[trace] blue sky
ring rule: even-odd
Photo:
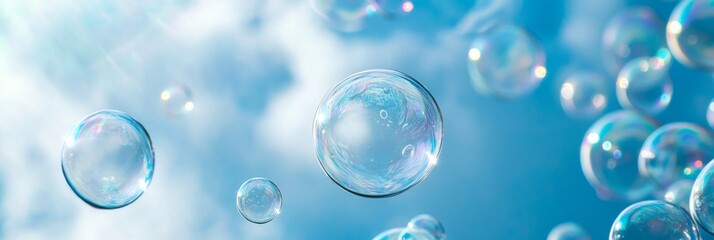
[[[546,1],[448,1],[448,12],[439,11],[429,0],[416,1],[414,14],[394,20],[368,18],[362,31],[354,33],[337,32],[315,14],[307,0],[203,0],[163,0],[139,3],[111,0],[0,0],[0,159],[0,239],[369,239],[383,230],[406,225],[411,217],[426,212],[442,220],[450,239],[545,239],[551,228],[564,221],[580,222],[597,239],[605,238],[616,215],[629,203],[600,201],[583,176],[579,162],[579,148],[583,133],[596,119],[574,119],[565,114],[558,103],[559,71],[571,68],[603,69],[599,49],[602,30],[610,16],[627,6],[650,5],[662,16],[668,16],[674,3],[652,1],[584,0]],[[443,110],[445,131],[442,155],[438,165],[424,182],[402,194],[386,199],[365,199],[343,191],[326,177],[314,156],[311,129],[314,111],[325,92],[335,83],[354,72],[375,68],[399,69],[422,82],[432,93]],[[64,136],[76,122],[92,112],[107,108],[125,111],[144,124],[152,138],[156,153],[156,173],[146,193],[136,202],[124,208],[110,211],[91,208],[74,195],[63,179],[60,166],[60,151]],[[527,27],[542,41],[547,53],[548,76],[532,95],[511,102],[479,96],[470,85],[466,66],[466,53],[476,31],[488,22],[509,22]],[[656,117],[660,122],[689,121],[705,125],[705,108],[714,95],[711,75],[675,64],[671,71],[675,89],[670,107]],[[256,176],[271,178],[281,189],[284,198],[283,213],[274,221],[260,226],[245,221],[235,209],[235,192],[242,182]],[[180,118],[165,115],[158,99],[163,88],[180,82],[189,86],[195,97],[196,110]],[[607,112],[620,109],[611,90]]]

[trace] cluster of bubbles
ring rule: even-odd
[[[245,181],[238,189],[236,197],[236,206],[240,214],[248,221],[258,224],[263,224],[271,221],[277,217],[280,213],[282,208],[282,195],[278,187],[272,181],[265,178],[256,177]]]
[[[394,228],[384,231],[373,238],[373,240],[446,240],[447,238],[445,230],[441,222],[432,216],[427,214],[422,214],[412,218],[404,228]]]

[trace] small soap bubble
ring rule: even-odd
[[[397,17],[406,15],[414,11],[415,7],[413,0],[369,0],[371,6],[375,8],[377,12],[387,17]]]
[[[435,100],[423,85],[405,74],[390,70],[371,70],[352,75],[339,83],[328,92],[320,104],[315,116],[313,133],[317,157],[324,171],[338,185],[349,192],[366,197],[387,197],[401,193],[426,178],[436,164],[440,153],[443,130],[442,116]]]
[[[193,96],[191,90],[185,85],[174,85],[167,88],[161,92],[160,99],[165,112],[171,115],[180,115],[185,114],[192,111],[194,108]]]
[[[670,55],[668,50],[662,49],[662,55],[657,57],[649,58],[640,58],[632,60],[623,67],[618,76],[616,84],[616,91],[618,100],[623,107],[635,111],[650,115],[655,115],[663,111],[669,104],[671,100],[673,91],[672,82],[669,76]]]
[[[407,228],[419,228],[426,231],[438,240],[446,240],[446,233],[444,228],[440,221],[430,215],[426,214],[422,214],[416,216],[409,221]]]
[[[609,237],[610,240],[642,239],[667,239],[690,240],[697,240],[701,238],[696,224],[685,210],[677,206],[667,202],[655,200],[650,200],[633,204],[622,211],[617,217],[613,223]]]
[[[639,168],[641,173],[648,176],[661,186],[665,187],[680,179],[685,179],[694,180],[707,163],[714,157],[714,141],[708,132],[696,125],[691,123],[683,123],[670,123],[659,128],[648,137],[643,145],[639,155]]]
[[[688,211],[689,209],[689,201],[691,192],[693,185],[693,181],[686,179],[682,179],[675,182],[668,187],[665,191],[663,195],[663,200],[674,204]]]
[[[263,224],[271,221],[277,217],[280,213],[282,208],[282,195],[278,187],[270,180],[263,178],[252,178],[243,183],[238,190],[236,198],[236,206],[241,215],[248,221],[258,224]]]
[[[675,58],[680,62],[690,67],[710,71],[714,71],[714,1],[704,0],[681,0],[673,11],[666,26],[666,35],[667,43]]]
[[[547,72],[545,66],[546,55],[539,41],[530,33],[521,27],[510,25],[497,25],[478,35],[474,40],[468,53],[468,68],[473,86],[480,94],[510,99],[526,96],[534,91],[540,84]]]
[[[654,57],[659,50],[666,47],[664,20],[651,9],[647,7],[635,7],[624,10],[613,17],[607,25],[602,40],[603,57],[606,68],[612,73],[616,73],[627,63],[637,58],[643,57],[647,58]]]
[[[602,76],[593,72],[583,71],[571,73],[565,80],[561,86],[560,93],[560,99],[561,105],[566,112],[572,116],[579,117],[591,117],[601,114],[607,105],[608,88],[606,79]]]
[[[649,135],[657,129],[657,123],[650,119],[636,113],[628,111],[619,111],[604,116],[593,124],[586,133],[581,145],[581,165],[585,176],[601,198],[606,199],[622,199],[632,201],[640,199],[652,193],[655,185],[649,178],[638,171],[638,154],[643,144]]]
[[[374,237],[373,240],[402,240],[399,238],[404,228],[392,228],[381,233]]]
[[[376,11],[372,5],[370,5],[369,0],[311,0],[312,7],[315,12],[329,23],[333,27],[339,30],[347,32],[353,32],[361,30],[365,17],[369,14]]]
[[[578,224],[570,222],[565,222],[567,223],[562,223],[553,228],[549,234],[546,240],[592,240],[591,236],[583,227]]]
[[[75,126],[66,137],[62,150],[62,168],[65,179],[73,191],[84,201],[94,207],[105,209],[121,208],[130,204],[139,198],[145,191],[152,179],[154,167],[154,153],[150,137],[142,125],[128,114],[113,110],[103,110],[89,115]]]

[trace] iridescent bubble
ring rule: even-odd
[[[191,90],[187,86],[183,85],[174,85],[169,87],[162,91],[160,97],[162,105],[164,109],[168,114],[173,115],[178,115],[185,114],[193,110],[194,108],[193,96]]]
[[[145,191],[152,179],[154,167],[154,153],[150,137],[142,125],[130,116],[125,113],[113,110],[103,110],[89,115],[75,126],[65,139],[62,151],[62,168],[65,179],[74,192],[84,201],[94,207],[105,209],[121,208],[137,200]]]
[[[703,229],[708,232],[714,234],[714,177],[714,161],[710,161],[697,177],[692,188],[690,197],[689,208],[691,214],[694,219],[699,225]]]
[[[668,73],[671,61],[670,52],[662,48],[661,57],[645,58],[640,58],[633,60],[625,65],[619,73],[616,85],[617,87],[617,97],[620,103],[624,108],[650,115],[658,114],[668,106],[671,100],[673,90],[672,83]]]
[[[350,32],[358,31],[362,28],[363,22],[367,15],[376,11],[373,6],[370,5],[369,0],[311,0],[312,7],[315,12],[329,23],[333,27],[343,31]]]
[[[272,221],[274,219],[280,214],[282,206],[282,195],[278,187],[271,181],[267,179],[257,177],[259,178],[252,178],[243,183],[238,190],[236,198],[236,206],[241,215],[247,220],[253,223],[262,224]]]
[[[561,86],[560,95],[560,103],[564,110],[570,115],[578,117],[591,117],[599,114],[604,110],[607,105],[607,82],[604,77],[594,72],[581,71],[579,72],[574,72],[568,76]]]
[[[667,26],[666,37],[668,45],[676,59],[687,66],[711,71],[714,70],[714,2],[707,0],[681,0],[673,11],[669,19]]]
[[[665,192],[663,196],[663,200],[674,204],[681,207],[686,210],[690,209],[689,208],[689,200],[693,184],[693,180],[683,179],[675,182],[668,187]]]
[[[714,99],[712,99],[709,104],[707,108],[706,114],[706,118],[708,123],[711,128],[714,128]]]
[[[696,224],[685,210],[673,204],[662,201],[653,200],[636,203],[626,208],[618,215],[613,224],[610,233],[609,240],[630,239],[667,239],[690,240],[696,240],[701,239]]]
[[[691,123],[670,123],[659,128],[648,137],[643,146],[639,155],[639,168],[641,173],[650,177],[661,186],[668,186],[678,179],[687,179],[691,180],[695,179],[701,170],[714,156],[714,141],[710,135],[703,128]]]
[[[562,223],[553,228],[549,234],[546,240],[592,240],[591,236],[583,227],[578,224],[570,222],[565,222],[567,223]]]
[[[419,228],[409,228],[409,227],[403,229],[398,238],[400,240],[439,240],[433,235],[429,231]]]
[[[373,240],[400,240],[400,235],[404,228],[392,228],[381,233],[374,237]]]
[[[446,235],[445,230],[441,222],[432,216],[427,214],[422,214],[416,216],[410,220],[407,227],[410,228],[419,228],[428,232],[438,240],[446,240]]]
[[[495,96],[510,99],[521,97],[534,91],[540,84],[542,80],[546,75],[545,60],[545,53],[539,41],[531,34],[523,28],[511,25],[497,25],[478,35],[472,44],[468,54],[468,68],[471,78],[472,84],[480,94]]]
[[[409,0],[369,0],[369,1],[376,11],[388,17],[402,16],[410,13],[414,10],[415,6],[413,1]]]
[[[657,128],[657,124],[652,120],[630,111],[619,111],[604,116],[593,124],[586,133],[581,145],[581,163],[582,169],[589,183],[593,186],[600,197],[604,199],[623,199],[632,201],[643,198],[654,190],[654,183],[647,177],[638,172],[638,154],[646,138]]]
[[[358,73],[348,77],[330,90],[319,105],[314,122],[314,137],[316,154],[325,173],[342,188],[357,195],[368,197],[385,197],[398,194],[408,189],[427,177],[437,162],[440,153],[443,129],[442,116],[435,100],[423,85],[405,74],[390,70],[371,70]]]
[[[609,71],[616,74],[625,64],[637,58],[644,57],[653,57],[662,48],[666,47],[664,20],[651,9],[647,7],[636,7],[627,9],[619,13],[611,19],[605,29],[602,41],[603,55],[604,63]]]

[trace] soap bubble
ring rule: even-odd
[[[423,85],[405,74],[390,70],[371,70],[358,73],[348,77],[339,83],[328,92],[321,102],[316,113],[314,123],[314,140],[317,157],[325,173],[337,184],[344,189],[358,195],[368,197],[386,197],[398,194],[408,189],[427,177],[432,169],[437,163],[441,147],[443,129],[442,116],[435,100]]]
[[[472,44],[468,54],[468,68],[474,88],[481,94],[495,96],[510,99],[521,97],[534,91],[540,84],[542,80],[546,75],[545,60],[545,53],[539,41],[531,34],[523,28],[511,25],[497,25],[478,35]]]
[[[369,0],[371,6],[375,8],[377,12],[378,12],[388,17],[400,16],[409,14],[414,10],[415,6],[413,1],[409,0]]]
[[[699,233],[696,224],[685,210],[675,205],[662,201],[653,200],[636,203],[626,208],[618,215],[613,224],[610,233],[609,240],[642,239],[667,239],[690,240],[696,240],[700,239]]]
[[[666,37],[668,45],[676,59],[680,62],[690,67],[702,69],[710,71],[714,71],[714,2],[707,0],[681,0],[673,11],[669,19],[667,26]]]
[[[579,225],[575,223],[569,222],[565,222],[567,223],[562,223],[553,228],[549,234],[546,240],[590,240],[592,239],[590,235],[584,228]]]
[[[591,117],[599,114],[604,110],[607,105],[607,82],[605,78],[597,73],[585,71],[570,73],[561,86],[560,93],[560,103],[564,110],[570,115],[578,117]]]
[[[711,128],[714,128],[714,99],[712,99],[707,108],[706,118],[708,123]]]
[[[154,167],[154,153],[150,137],[142,125],[130,116],[125,113],[113,110],[103,110],[89,115],[75,126],[65,139],[62,151],[62,168],[65,179],[73,191],[84,201],[94,207],[105,209],[112,209],[124,207],[138,199],[145,191],[152,179]]]
[[[710,233],[714,234],[714,177],[714,161],[710,161],[697,177],[692,187],[689,205],[689,209],[692,216],[702,229]]]
[[[410,228],[408,227],[403,229],[398,238],[400,240],[438,240],[438,238],[437,238],[428,231],[420,228]]]
[[[169,87],[162,91],[160,97],[162,105],[164,109],[168,114],[173,115],[179,115],[187,113],[193,110],[194,108],[193,96],[191,90],[187,86],[183,85],[174,85]]]
[[[432,216],[427,214],[422,214],[416,216],[410,220],[407,227],[410,228],[419,228],[424,230],[428,232],[432,235],[437,239],[442,240],[446,239],[446,235],[445,230],[441,222]]]
[[[251,178],[242,184],[237,192],[236,201],[237,208],[242,216],[249,221],[258,224],[263,224],[271,221],[277,217],[280,214],[282,206],[282,195],[278,187],[270,180],[263,178]]]
[[[603,57],[606,67],[610,72],[615,73],[621,69],[627,63],[637,58],[644,57],[653,57],[662,48],[666,47],[665,33],[664,21],[651,9],[647,7],[636,7],[624,10],[613,17],[606,26],[602,41]]]
[[[354,32],[361,29],[365,18],[370,12],[375,12],[374,8],[370,5],[368,0],[310,0],[314,11],[328,22],[331,26],[343,31],[350,32]]]
[[[674,204],[681,207],[686,210],[690,209],[689,208],[689,200],[693,184],[693,180],[682,179],[675,182],[668,187],[664,193],[663,200]]]
[[[619,73],[616,85],[617,87],[617,97],[621,105],[628,109],[641,112],[645,114],[654,115],[659,113],[665,109],[670,103],[673,91],[672,86],[672,82],[668,74],[671,58],[668,50],[663,49],[658,57],[634,59],[625,65]]]
[[[374,237],[373,240],[402,240],[399,238],[401,233],[403,230],[403,228],[392,228],[381,233]]]
[[[688,123],[670,123],[659,128],[649,136],[643,145],[639,155],[639,168],[641,173],[650,177],[661,186],[668,186],[675,181],[679,179],[695,179],[705,164],[714,157],[714,141],[709,134],[702,128],[694,124]]]
[[[589,183],[593,186],[600,197],[604,199],[623,199],[632,201],[643,198],[654,190],[654,184],[649,178],[639,173],[638,168],[638,154],[645,140],[658,127],[655,122],[641,115],[628,111],[619,111],[604,116],[593,124],[586,133],[581,145],[581,163],[582,169]]]

